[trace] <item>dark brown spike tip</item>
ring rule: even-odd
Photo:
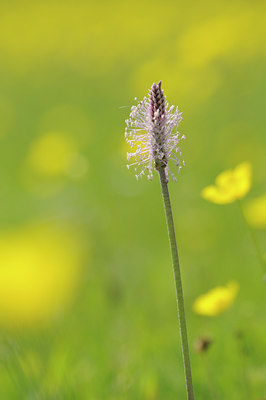
[[[157,85],[160,91],[161,91],[161,79],[158,83],[158,85]]]

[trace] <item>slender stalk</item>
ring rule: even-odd
[[[194,400],[192,377],[191,371],[189,351],[184,304],[182,285],[181,274],[177,246],[176,242],[175,231],[170,200],[166,175],[165,172],[165,168],[161,167],[159,169],[159,173],[165,212],[169,238],[171,251],[173,268],[176,292],[178,313],[180,329],[182,350],[186,384],[187,392],[187,400]]]
[[[252,241],[259,260],[261,266],[264,273],[264,280],[266,277],[266,265],[261,248],[256,235],[254,231],[250,226],[246,219],[243,209],[242,203],[239,200],[238,202],[239,208],[243,219]]]
[[[205,352],[201,354],[201,357],[203,361],[204,369],[205,376],[207,381],[207,385],[209,390],[210,398],[212,399],[219,400],[221,399],[219,394],[216,390],[215,385],[214,387],[213,371],[214,373],[213,368],[210,367],[210,365],[208,355],[205,350]]]
[[[236,337],[239,355],[241,363],[242,375],[245,393],[245,397],[249,400],[252,398],[252,394],[251,385],[249,380],[247,371],[248,353],[243,334],[240,330],[236,333]]]

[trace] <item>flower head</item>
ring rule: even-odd
[[[177,167],[179,172],[182,167],[179,159],[174,152],[182,156],[179,145],[180,140],[186,138],[176,130],[182,117],[177,107],[169,105],[165,98],[164,92],[161,88],[161,81],[157,84],[153,84],[149,92],[149,96],[146,97],[135,106],[131,107],[130,118],[126,120],[126,128],[125,135],[127,142],[135,151],[131,153],[127,153],[127,159],[135,158],[135,162],[127,166],[129,167],[135,165],[136,177],[142,177],[147,171],[150,181],[153,177],[153,169],[157,169],[161,167],[165,168],[167,174],[169,172],[173,179],[176,180],[169,168],[169,161],[172,160]],[[182,165],[184,165],[184,161],[182,159]]]
[[[226,204],[234,202],[235,200],[243,198],[247,194],[250,189],[251,185],[251,164],[247,162],[243,162],[237,166],[234,170],[228,170],[224,171],[218,175],[215,181],[216,185],[208,186],[204,188],[201,194],[204,199],[217,204]]]
[[[226,287],[219,286],[211,290],[205,294],[198,297],[195,301],[193,305],[193,310],[198,314],[206,316],[215,316],[221,313],[229,308],[232,304],[236,296],[239,289],[238,283],[233,281],[228,283]]]

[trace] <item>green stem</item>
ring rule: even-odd
[[[171,251],[173,268],[176,291],[178,313],[180,329],[182,350],[186,384],[187,392],[187,400],[194,400],[192,377],[191,371],[189,351],[184,304],[182,285],[181,274],[177,247],[175,233],[174,225],[171,206],[166,175],[165,172],[165,168],[159,167],[159,172],[162,194],[163,198],[168,231],[169,238]]]
[[[264,274],[266,274],[266,266],[262,251],[256,235],[252,228],[251,228],[246,219],[243,209],[241,201],[238,201],[238,203],[241,214],[246,226],[249,233],[252,241],[259,260],[261,266],[263,270]]]
[[[210,398],[213,399],[219,400],[220,399],[220,395],[218,394],[214,385],[213,372],[214,372],[212,368],[210,368],[208,354],[205,352],[209,350],[207,348],[203,354],[202,352],[202,357],[205,371],[205,375],[207,379],[207,383],[209,390],[210,394]]]
[[[236,335],[237,342],[238,348],[241,364],[242,374],[244,386],[245,394],[247,400],[249,400],[252,398],[252,394],[251,385],[249,381],[247,370],[248,353],[247,350],[244,340],[243,334],[240,330]]]

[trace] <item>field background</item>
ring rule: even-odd
[[[196,400],[259,400],[266,397],[265,285],[260,264],[237,204],[219,205],[208,203],[200,197],[201,190],[213,182],[218,173],[243,161],[251,162],[253,169],[253,185],[244,202],[266,193],[266,137],[265,133],[266,49],[266,3],[262,1],[133,1],[0,1],[0,225],[0,398],[4,400],[75,399],[104,400],[167,400],[186,399],[171,264],[158,177],[137,182],[132,171],[126,169],[125,123],[135,96],[141,99],[153,82],[161,81],[170,103],[178,105],[184,118],[179,130],[188,137],[182,146],[186,167],[181,171],[177,182],[170,185],[183,278]],[[191,308],[195,299],[210,289],[233,280],[239,283],[240,289],[234,304],[225,313],[212,318],[196,315]],[[208,352],[199,355],[193,347],[197,338],[206,335],[214,340]],[[262,250],[266,254],[266,231],[254,230]]]

